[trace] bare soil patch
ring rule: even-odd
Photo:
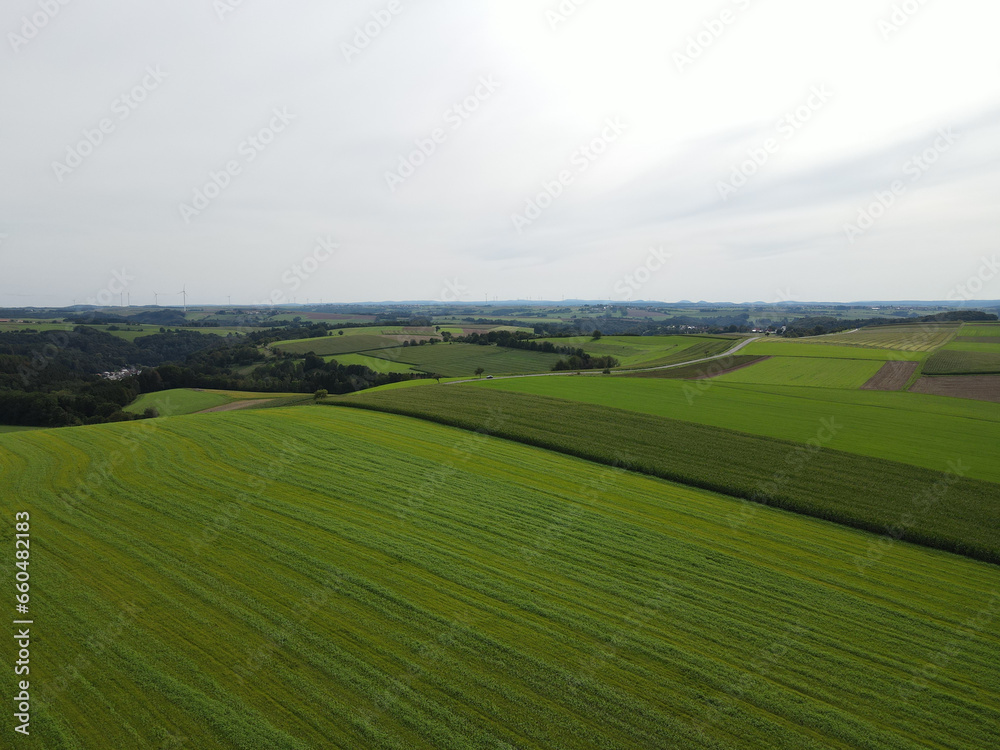
[[[895,391],[902,390],[919,365],[919,362],[911,362],[895,361],[893,362],[886,362],[874,376],[862,386],[862,390]]]
[[[988,401],[1000,403],[1000,375],[985,375],[983,376],[922,377],[910,388],[911,392]]]

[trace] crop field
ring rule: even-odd
[[[731,499],[498,439],[400,417],[339,408],[307,407],[45,431],[0,437],[0,505],[7,518],[30,496],[40,508],[32,517],[32,578],[45,592],[32,600],[32,616],[46,628],[31,664],[45,679],[33,682],[32,747],[168,747],[178,739],[198,748],[689,748],[989,748],[1000,742],[1000,568],[899,542],[861,571],[874,536],[761,506],[737,527],[730,521],[742,506]],[[118,452],[114,474],[101,469]]]
[[[884,349],[822,343],[831,338],[823,336],[811,341],[800,339],[773,339],[756,341],[748,345],[739,352],[743,354],[796,357],[807,357],[841,359],[872,360],[884,361],[890,358]],[[906,351],[897,349],[892,352],[891,359],[907,361],[923,361],[929,354],[925,351]]]
[[[506,379],[465,385],[433,386],[445,388],[482,388],[553,397],[676,419],[802,443],[815,438],[824,420],[834,419],[840,427],[825,446],[834,449],[906,463],[939,471],[947,471],[949,464],[961,458],[968,476],[1000,482],[1000,462],[996,462],[996,436],[1000,419],[1000,406],[951,398],[892,392],[730,384],[712,380],[686,381],[607,376],[597,377],[568,375],[537,378]]]
[[[334,335],[315,338],[276,342],[270,346],[274,349],[282,352],[303,355],[311,351],[320,356],[355,353],[387,348],[399,347],[399,341],[387,335],[358,334],[349,336],[345,334],[344,336]]]
[[[537,373],[548,372],[561,359],[560,355],[525,350],[457,343],[445,343],[431,345],[403,347],[373,351],[371,355],[394,362],[411,364],[417,370],[449,376],[472,376],[478,367],[483,367],[486,374]]]
[[[633,367],[664,363],[668,360],[681,361],[689,357],[677,357],[680,353],[685,353],[701,345],[689,359],[695,359],[724,351],[737,342],[732,338],[677,335],[679,336],[605,336],[595,341],[589,336],[543,339],[539,341],[548,341],[557,346],[565,346],[582,349],[590,355],[599,356],[615,356],[623,367]],[[711,350],[711,354],[702,354],[707,349]]]
[[[811,338],[796,340],[801,343],[833,344],[921,352],[931,351],[949,341],[959,329],[959,324],[936,324],[900,325],[877,327],[866,327],[855,331],[832,334]]]
[[[809,442],[783,441],[648,415],[641,416],[606,407],[464,387],[436,387],[417,391],[356,394],[330,403],[376,409],[488,433],[614,466],[620,466],[656,476],[876,532],[895,527],[901,518],[914,516],[918,504],[921,512],[900,533],[905,539],[992,562],[1000,562],[1000,540],[995,533],[1000,517],[996,501],[1000,484],[955,476],[949,481],[944,473],[822,448],[841,427],[830,417],[817,423]]]
[[[748,367],[744,367],[736,371],[720,375],[715,379],[721,382],[801,386],[856,389],[868,382],[881,368],[884,363],[879,361],[857,360],[836,360],[831,358],[790,357],[773,357]]]
[[[1000,339],[1000,323],[986,324],[988,323],[965,323],[957,334],[961,337],[990,337]]]
[[[974,346],[985,346],[992,350],[969,351],[958,349],[951,349],[952,344],[934,353],[923,366],[923,374],[928,375],[1000,374],[1000,347],[993,347],[992,345],[956,344],[961,347]]]

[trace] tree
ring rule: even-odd
[[[338,331],[338,335],[342,336],[344,335],[344,331],[342,329]]]
[[[475,375],[479,376],[481,378],[482,374],[485,372],[484,368],[480,366],[475,371]]]
[[[595,329],[592,334],[592,339],[596,341],[600,339],[602,336],[601,330]]]
[[[324,399],[329,395],[328,390],[324,389],[318,389],[314,395],[314,400],[317,401]]]

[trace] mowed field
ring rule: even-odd
[[[390,415],[335,408],[302,408],[185,417],[0,436],[0,503],[7,518],[32,497],[32,615],[46,627],[31,664],[41,677],[33,693],[32,748],[137,747],[265,748],[989,748],[1000,740],[1000,568],[902,543],[862,573],[854,561],[870,548],[871,535],[766,507],[734,528],[734,500],[486,436]]]
[[[890,326],[868,327],[853,331],[795,340],[800,343],[809,343],[832,344],[888,349],[893,350],[922,352],[931,351],[949,341],[960,329],[961,323],[929,323],[913,325],[902,324]]]
[[[881,369],[883,362],[879,361],[801,357],[784,357],[775,357],[717,376],[715,380],[721,382],[857,389],[861,387]]]

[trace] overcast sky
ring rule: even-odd
[[[994,266],[1000,235],[1000,5],[994,0],[842,0],[836,3],[771,0],[672,3],[650,0],[420,0],[282,3],[244,0],[157,3],[132,0],[5,0],[0,16],[3,45],[0,73],[0,305],[64,305],[129,296],[133,304],[177,304],[185,287],[189,304],[429,299],[560,298],[739,301],[1000,298],[1000,273]]]

